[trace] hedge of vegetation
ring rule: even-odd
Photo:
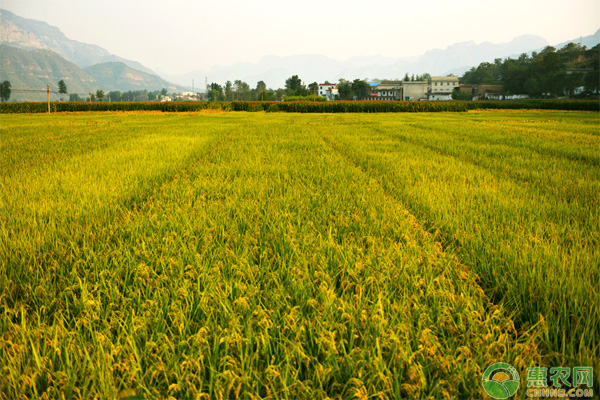
[[[109,103],[105,102],[86,103],[82,102],[50,102],[50,112],[122,111],[192,112],[206,110],[262,112],[331,113],[356,113],[363,112],[368,113],[383,112],[463,112],[476,109],[537,109],[562,110],[600,111],[600,103],[596,100],[573,100],[555,99],[545,100],[528,99],[524,100],[484,101],[431,101],[412,102],[400,101],[396,102],[388,101],[346,101],[318,102],[306,101],[278,102],[122,102]],[[44,113],[48,111],[48,102],[13,102],[0,105],[0,113]]]
[[[324,102],[328,100],[324,97],[320,96],[307,95],[309,96],[285,96],[284,99],[285,102],[300,101],[309,101]]]

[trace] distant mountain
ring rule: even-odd
[[[151,74],[157,74],[151,70],[138,62],[119,57],[96,45],[86,44],[67,38],[59,29],[44,22],[23,18],[9,11],[0,9],[0,43],[26,49],[44,49],[53,51],[83,68],[97,63],[108,62],[121,62],[132,68]]]
[[[490,62],[497,58],[504,58],[532,51],[534,49],[542,48],[548,45],[548,41],[536,35],[524,35],[518,37],[507,43],[496,44],[489,42],[485,42],[478,44],[472,41],[455,44],[450,46],[443,50],[439,49],[430,50],[422,56],[411,66],[411,70],[415,69],[419,71],[428,72],[434,75],[446,75],[454,71],[455,75],[462,75],[462,73],[456,73],[462,69],[467,70],[471,67],[479,65],[482,62]]]
[[[533,35],[523,35],[507,43],[496,44],[488,42],[477,44],[473,41],[455,44],[444,49],[429,50],[419,57],[406,57],[394,58],[379,56],[368,56],[354,57],[343,62],[335,60],[324,55],[312,54],[285,57],[269,56],[264,57],[257,63],[238,63],[227,67],[219,66],[206,70],[198,70],[182,75],[163,75],[175,82],[188,85],[192,78],[198,81],[207,76],[209,83],[240,79],[247,82],[252,86],[261,79],[271,87],[282,87],[286,79],[297,73],[305,83],[328,80],[333,82],[342,79],[400,79],[406,74],[422,74],[427,72],[433,75],[446,75],[452,72],[463,72],[480,63],[523,53],[548,45],[546,39]]]
[[[553,46],[558,49],[563,47],[569,43],[573,43],[580,44],[588,48],[592,48],[600,43],[600,28],[592,35],[587,36],[578,38],[557,44],[557,45]]]
[[[57,84],[59,80],[63,79],[67,85],[69,93],[78,93],[83,97],[88,93],[101,89],[105,91],[116,90],[126,91],[131,90],[159,90],[166,87],[169,92],[185,90],[185,88],[170,83],[157,76],[133,69],[121,62],[100,63],[83,69],[54,52],[49,50],[27,50],[6,45],[0,45],[0,81],[7,80],[11,82],[12,92],[11,101],[33,101],[44,100],[48,97],[45,91],[46,85],[50,85],[52,93],[51,100],[59,99]]]
[[[146,89],[150,91],[166,88],[170,91],[183,89],[173,84],[168,82],[156,75],[134,69],[122,62],[106,62],[93,65],[82,70],[95,79],[97,86],[106,90],[119,90],[124,91]]]
[[[45,92],[46,85],[50,85],[52,90],[57,92],[57,82],[63,78],[70,92],[75,93],[86,93],[91,90],[95,80],[78,66],[72,62],[67,60],[56,53],[48,50],[28,50],[0,44],[0,81],[8,80],[11,84],[12,89],[11,100],[29,100],[34,101],[45,100],[47,96]],[[59,97],[53,95],[51,99],[55,100]]]

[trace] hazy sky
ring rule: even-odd
[[[467,41],[502,43],[524,34],[537,34],[553,44],[594,33],[600,26],[600,0],[504,0],[500,1],[470,0],[355,1],[351,0],[217,0],[213,1],[155,0],[0,0],[0,7],[9,10],[22,17],[44,21],[59,28],[71,39],[98,45],[119,56],[138,61],[150,68],[172,74],[183,73],[216,65],[227,65],[237,62],[256,62],[266,55],[284,56],[311,53],[323,54],[341,60],[356,56],[380,55],[392,57],[416,56],[434,48],[444,48],[455,43]]]

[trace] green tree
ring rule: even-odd
[[[9,81],[5,80],[0,85],[0,98],[2,102],[5,102],[9,100],[11,93],[11,85]]]
[[[355,97],[360,100],[363,100],[368,98],[371,92],[369,84],[366,81],[358,79],[356,79],[352,82],[351,86],[353,94],[353,97]]]
[[[58,83],[59,94],[63,94],[66,95],[68,92],[66,83],[61,79]],[[62,96],[61,98],[61,102],[63,100]]]
[[[528,93],[534,96],[558,96],[563,94],[567,85],[566,78],[566,67],[561,57],[553,46],[548,46],[534,57],[529,67],[529,80],[537,82],[537,85],[529,85],[530,89],[534,89]]]
[[[499,65],[496,63],[483,62],[477,67],[472,68],[464,74],[461,81],[466,84],[475,84],[494,83],[498,83],[499,71]]]
[[[105,96],[104,91],[100,89],[98,89],[95,96],[99,102],[102,102]]]
[[[286,89],[280,88],[276,90],[274,94],[274,100],[279,101],[283,101],[283,99],[286,95]]]
[[[109,101],[113,102],[117,102],[121,101],[122,95],[123,94],[119,91],[111,91],[107,94]]]
[[[591,70],[591,71],[586,74],[584,78],[584,82],[585,90],[591,93],[598,93],[599,85],[600,83],[598,78],[600,75],[600,45],[595,45],[591,50],[586,50],[585,54],[587,65]]]
[[[515,60],[511,59],[505,60],[501,67],[502,82],[507,93],[518,94],[525,93],[525,82],[527,81],[529,60],[527,54],[525,54]]]
[[[235,100],[242,101],[249,101],[250,99],[250,88],[248,84],[247,83],[240,80],[236,80],[234,83],[234,88]]]
[[[226,81],[226,82],[224,90],[225,101],[233,101],[234,92],[233,91],[233,86],[231,81]]]
[[[293,76],[289,78],[285,81],[285,85],[286,91],[288,96],[305,96],[308,92],[306,88],[302,83],[301,79],[297,75],[293,75]]]
[[[224,99],[223,88],[222,86],[214,82],[209,85],[209,91],[207,95],[208,99],[208,101],[223,101]]]
[[[352,90],[352,82],[348,81],[343,78],[341,78],[338,83],[337,85],[338,89],[338,92],[340,96],[340,100],[350,100],[354,97],[354,93]]]
[[[474,99],[472,94],[465,93],[456,88],[454,88],[451,96],[453,100],[461,100],[466,101]]]
[[[161,92],[160,93],[161,96],[167,96],[168,92],[166,88],[162,88]]]
[[[318,95],[319,84],[316,82],[314,82],[308,85],[308,87],[309,95],[313,95],[314,96]]]
[[[267,86],[265,82],[261,80],[257,84],[255,92],[256,94],[256,100],[264,101],[268,100]]]
[[[408,73],[405,73],[405,75],[403,79],[403,81],[407,82],[410,81],[410,78]],[[414,75],[413,76],[414,78]]]

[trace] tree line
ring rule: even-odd
[[[558,50],[553,47],[549,46],[538,53],[534,52],[530,55],[523,53],[517,59],[507,58],[503,60],[498,58],[493,63],[484,62],[466,72],[460,80],[460,84],[502,84],[506,94],[527,94],[535,98],[568,96],[573,98],[577,88],[583,87],[586,95],[597,93],[599,84],[599,55],[600,45],[595,45],[591,50],[574,43],[570,43]]]

